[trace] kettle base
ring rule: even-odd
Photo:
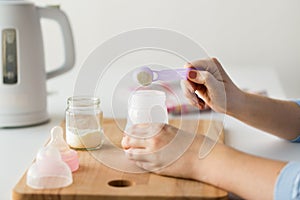
[[[0,128],[18,128],[30,126],[40,125],[46,123],[50,121],[47,111],[42,111],[44,112],[38,112],[22,114],[14,114],[8,115],[10,114],[1,115],[0,113]]]

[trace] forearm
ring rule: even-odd
[[[242,92],[238,98],[238,102],[240,102],[230,106],[229,105],[228,114],[248,124],[257,128],[273,134],[279,137],[291,140],[296,138],[300,133],[300,107],[295,103],[290,101],[286,101],[273,99],[266,97],[248,93]]]
[[[276,180],[279,173],[286,163],[262,158],[246,154],[235,150],[227,146],[218,144],[206,158],[198,161],[199,170],[197,171],[196,176],[198,180],[210,183],[247,199],[272,199]]]

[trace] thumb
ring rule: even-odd
[[[215,90],[220,87],[220,84],[219,86],[218,81],[210,72],[206,71],[194,70],[190,70],[188,74],[188,79],[196,84],[204,85],[208,90]]]
[[[205,80],[203,76],[202,76],[200,71],[198,70],[190,70],[188,73],[188,79],[193,82],[199,84],[204,84],[205,82]]]

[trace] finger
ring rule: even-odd
[[[184,94],[188,100],[190,104],[192,104],[194,106],[200,108],[198,109],[203,109],[205,105],[205,102],[195,94],[195,91],[200,89],[201,85],[198,85],[198,86],[194,83],[193,82],[184,80],[184,81],[181,82],[181,86]],[[204,86],[203,86],[204,88],[206,87]]]
[[[222,80],[222,77],[228,77],[228,76],[224,70],[222,66],[216,58],[208,58],[206,59],[196,60],[186,64],[184,67],[202,71],[207,71],[214,75],[218,80]]]
[[[202,74],[208,73],[204,71],[203,72],[196,70],[190,70],[188,73],[188,80],[192,81],[194,83],[201,84],[205,84],[205,77],[202,76]]]
[[[144,161],[142,162],[146,161],[145,157],[144,159],[145,151],[144,149],[140,149],[128,148],[130,149],[124,150],[125,154],[126,157],[131,160],[140,161]]]
[[[208,68],[203,66],[206,66],[205,61],[201,60],[200,61],[202,62],[196,63],[191,62],[193,63],[186,63],[184,66],[184,68],[189,68],[197,70],[205,70]]]
[[[198,102],[197,97],[195,94],[195,90],[197,90],[192,87],[192,83],[189,81],[183,81],[182,84],[182,88],[183,92],[187,99],[191,101],[196,103]]]
[[[162,124],[153,124],[153,125],[151,129],[149,127],[149,132],[151,133],[151,137],[136,137],[131,135],[127,135],[123,136],[123,138],[121,142],[122,147],[126,150],[131,148],[146,149],[150,152],[153,150],[157,149],[157,145],[160,141],[160,133],[165,132],[160,130],[164,129],[164,126],[159,126]]]
[[[216,66],[216,64],[213,59],[209,58],[207,58],[205,59],[196,60],[191,62],[190,61],[190,65],[191,65],[195,68],[199,70],[206,71],[212,72],[211,73],[215,71],[214,69]]]
[[[163,129],[164,125],[165,124],[155,123],[147,123],[143,124],[136,124],[124,131],[126,135],[132,137],[130,138],[143,139],[147,139],[153,137],[158,134],[159,134],[162,129]]]
[[[201,71],[191,70],[188,75],[189,80],[197,85],[195,93],[196,93],[198,98],[203,100],[207,103],[210,102],[210,97],[209,93],[216,89],[218,86],[217,87],[218,80],[209,72],[205,71]]]
[[[218,84],[218,82],[221,82],[215,78],[215,76],[210,73],[205,71],[202,71],[198,73],[201,75],[201,78],[204,82],[203,86],[204,85],[205,85],[207,90],[210,91],[211,89],[211,91],[216,89]],[[205,93],[207,93],[206,91]]]
[[[181,87],[183,91],[189,91],[190,93],[194,93],[195,89],[196,91],[196,86],[190,81],[186,80],[182,80],[181,83]]]
[[[189,103],[194,106],[198,108],[202,109],[202,107],[203,107],[205,103],[202,99],[198,98],[196,94],[194,93],[193,93],[187,92],[189,93],[185,93],[185,97],[186,96]]]
[[[121,141],[121,145],[124,150],[126,150],[132,147],[130,145],[129,142],[129,137],[127,135],[123,135],[123,137]]]
[[[122,140],[121,144],[124,149],[135,148],[145,149],[148,145],[148,141],[145,139],[139,139],[127,136],[128,135],[125,135]]]
[[[215,85],[217,81],[216,79],[210,72],[206,71],[191,70],[188,75],[188,78],[191,82],[204,85],[207,89],[212,88],[211,86]],[[199,88],[196,88],[196,90],[199,90]],[[199,87],[199,85],[196,86]]]
[[[158,162],[158,160],[157,153],[153,152],[149,152],[149,150],[135,148],[131,148],[127,150],[124,150],[125,152],[126,157],[131,160],[139,161],[144,162]]]
[[[219,88],[223,86],[222,85],[213,75],[208,72],[201,71],[203,72],[197,72],[197,77],[191,77],[194,78],[190,81],[200,82],[199,79],[201,79],[201,82],[204,84],[199,84],[196,89],[195,93],[196,93],[199,99],[203,99],[208,105],[211,100],[211,95],[213,95],[216,90],[221,89]],[[199,74],[201,74],[201,78],[198,77]]]
[[[184,66],[184,68],[192,68],[193,67],[191,63],[186,63]]]

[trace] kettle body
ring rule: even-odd
[[[13,0],[0,0],[0,39],[1,44],[0,53],[1,57],[0,64],[0,127],[18,127],[39,124],[49,120],[49,116],[47,110],[47,101],[46,80],[61,74],[69,70],[74,66],[75,58],[75,52],[73,42],[73,38],[69,22],[65,14],[58,7],[47,7],[43,8],[37,7],[32,3],[27,1]],[[46,18],[56,20],[61,28],[64,40],[65,60],[62,66],[56,68],[52,71],[46,73],[45,65],[43,40],[40,21],[41,18]]]

